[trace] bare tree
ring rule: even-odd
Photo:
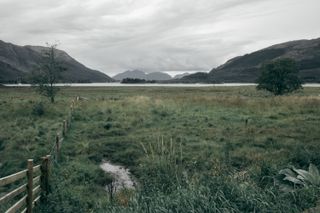
[[[37,69],[32,72],[31,77],[32,84],[33,86],[39,94],[43,95],[49,98],[52,103],[55,101],[55,97],[59,90],[59,89],[56,85],[56,84],[61,77],[61,74],[66,68],[62,66],[61,62],[58,61],[57,56],[57,44],[47,44],[48,47],[43,51],[43,56],[41,61],[38,65]]]

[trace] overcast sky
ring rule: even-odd
[[[90,68],[97,69],[110,75],[130,69],[140,69],[148,72],[159,71],[184,71],[188,70],[201,71],[207,71],[223,63],[232,57],[254,51],[273,44],[298,39],[307,39],[320,37],[320,0],[176,0],[0,0],[0,40],[21,45],[43,45],[47,42],[60,41],[59,49],[65,50],[73,57]]]

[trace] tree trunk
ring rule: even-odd
[[[54,103],[54,97],[52,96],[50,97],[51,103]]]

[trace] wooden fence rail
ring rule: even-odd
[[[16,182],[22,179],[27,178],[27,183],[21,185],[6,194],[0,198],[0,205],[8,202],[20,195],[23,194],[23,197],[10,207],[6,212],[7,213],[17,212],[21,208],[25,207],[24,211],[31,213],[34,204],[38,201],[40,197],[39,192],[40,194],[40,180],[41,176],[48,175],[48,174],[39,173],[41,175],[37,175],[40,171],[40,165],[33,166],[33,159],[29,159],[27,162],[27,169],[5,177],[0,178],[0,185],[5,186]],[[43,177],[45,179],[49,177]]]
[[[0,206],[11,201],[19,196],[21,197],[18,201],[13,204],[5,213],[14,213],[20,210],[20,212],[32,213],[33,209],[36,204],[42,197],[45,198],[49,194],[50,190],[50,164],[51,158],[54,157],[57,163],[60,158],[60,153],[61,145],[68,130],[70,126],[72,120],[72,116],[74,109],[75,103],[81,99],[77,96],[72,102],[70,108],[70,114],[69,119],[63,120],[62,127],[62,137],[60,137],[60,133],[57,133],[55,140],[53,152],[54,156],[48,155],[41,158],[41,164],[34,166],[33,163],[33,159],[28,159],[27,164],[27,169],[18,172],[14,174],[9,175],[5,177],[0,178],[0,186],[6,186],[10,184],[15,183],[23,179],[27,179],[26,183],[24,182],[19,186],[15,188],[8,192],[0,198]]]

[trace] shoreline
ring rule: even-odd
[[[251,86],[255,86],[258,84],[252,83],[226,83],[216,84],[196,83],[187,84],[185,83],[165,84],[161,83],[141,84],[134,84],[112,83],[59,83],[55,86],[62,87],[230,87]],[[10,87],[31,87],[31,84],[2,84],[3,88]],[[304,87],[320,87],[320,83],[308,83],[301,85]]]

